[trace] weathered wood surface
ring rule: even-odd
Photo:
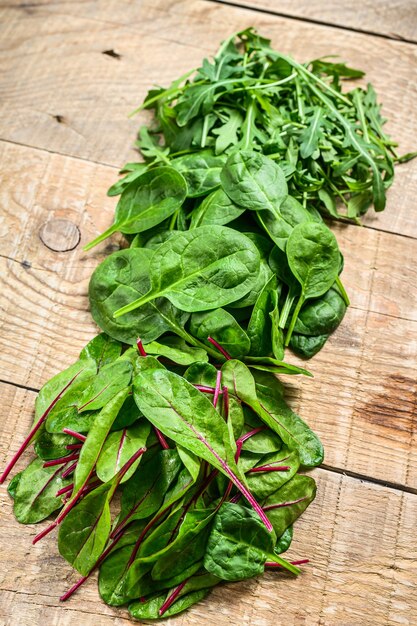
[[[307,20],[365,32],[378,34],[390,38],[412,42],[417,42],[417,5],[415,0],[361,0],[331,0],[327,2],[320,0],[303,0],[295,2],[291,0],[228,0],[229,3],[242,7],[265,10],[277,14],[303,20]]]
[[[402,152],[414,149],[417,123],[415,70],[416,46],[198,0],[118,1],[99,3],[88,0],[24,3],[13,0],[0,8],[3,33],[0,63],[0,163],[1,167],[0,198],[0,378],[11,384],[1,384],[3,413],[0,425],[0,465],[15,450],[31,422],[35,392],[15,386],[38,388],[52,375],[71,363],[96,330],[89,313],[86,295],[90,274],[105,254],[119,245],[117,237],[86,255],[80,247],[110,224],[115,201],[104,196],[107,188],[114,181],[118,166],[135,157],[131,147],[140,119],[127,120],[127,113],[141,100],[152,83],[165,84],[215,51],[218,42],[232,31],[254,24],[278,46],[301,60],[338,51],[347,62],[364,68],[381,95],[392,135],[399,139]],[[215,591],[206,601],[170,624],[214,624],[336,626],[414,624],[417,613],[415,531],[417,515],[416,380],[417,358],[417,299],[416,295],[417,221],[415,217],[417,161],[399,167],[386,212],[366,219],[368,229],[341,225],[334,227],[347,263],[343,278],[353,303],[344,321],[322,352],[308,364],[315,379],[286,378],[292,404],[324,440],[327,469],[313,472],[319,483],[318,498],[297,526],[292,554],[313,560],[299,580],[286,579],[285,589],[276,580],[281,574]],[[0,625],[15,626],[107,624],[130,624],[126,611],[105,607],[92,583],[67,605],[59,605],[56,597],[76,579],[56,551],[53,536],[33,548],[29,545],[36,528],[19,526],[11,515],[11,503],[3,485],[0,491],[0,540],[3,569],[0,575]],[[340,474],[341,471],[390,484],[394,489]],[[392,30],[399,33],[403,3],[399,3]],[[333,19],[345,27],[347,10]],[[377,19],[373,30],[386,34]],[[120,58],[102,53],[112,49]],[[319,3],[325,12],[332,4]],[[379,3],[381,16],[387,2]]]
[[[296,21],[200,0],[112,1],[98,4],[90,0],[53,3],[45,1],[25,6],[15,0],[3,9],[3,53],[0,62],[0,138],[19,143],[116,166],[134,158],[133,141],[139,123],[147,119],[146,113],[136,119],[128,119],[127,115],[143,98],[153,84],[167,85],[173,79],[200,63],[203,56],[213,54],[219,42],[232,32],[254,24],[271,39],[277,48],[303,61],[320,56],[338,53],[345,61],[366,71],[366,79],[373,83],[384,105],[384,113],[389,120],[386,128],[400,144],[401,153],[414,150],[417,125],[416,46],[324,26]],[[365,221],[374,228],[417,236],[417,223],[410,210],[417,193],[417,160],[399,167],[397,179],[389,195],[391,209],[377,217],[371,216]],[[121,57],[115,58],[102,53],[111,49]]]
[[[417,489],[417,453],[412,447],[417,370],[417,298],[410,285],[416,283],[415,265],[408,261],[417,257],[417,240],[364,228],[334,226],[346,261],[343,280],[353,302],[343,323],[324,349],[308,365],[315,379],[288,378],[295,407],[322,436],[326,449],[326,464]],[[52,375],[72,362],[81,348],[94,335],[95,327],[88,310],[87,287],[93,269],[113,244],[103,244],[90,253],[84,253],[81,246],[111,224],[115,200],[104,195],[116,172],[111,168],[3,142],[1,163],[8,164],[7,175],[0,187],[0,204],[4,222],[0,230],[3,257],[0,261],[5,278],[0,300],[3,316],[0,331],[2,377],[8,381],[38,389]],[[64,218],[81,232],[80,244],[73,250],[57,253],[43,244],[38,233],[47,222],[52,230],[56,220]]]
[[[295,526],[294,542],[289,554],[294,558],[311,558],[311,564],[304,566],[302,576],[297,579],[275,572],[258,579],[217,589],[202,603],[175,620],[167,620],[167,624],[217,626],[235,624],[253,626],[325,625],[330,626],[412,624],[417,610],[417,596],[410,587],[417,578],[417,550],[415,542],[415,522],[417,514],[417,496],[322,470],[314,470],[313,475],[319,483],[317,499]],[[126,610],[107,607],[98,597],[95,581],[90,581],[65,605],[59,603],[58,597],[78,578],[57,552],[55,538],[52,534],[34,547],[30,542],[40,527],[36,526],[20,526],[13,518],[11,502],[3,485],[0,492],[0,522],[3,559],[0,575],[0,590],[6,626],[38,626],[42,624],[57,626],[82,626],[95,622],[100,626],[128,624]],[[1,427],[2,457],[5,444],[14,447],[26,431],[32,419],[33,392],[2,384],[1,391],[6,418]]]

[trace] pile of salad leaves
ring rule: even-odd
[[[214,585],[259,576],[267,568],[299,575],[301,562],[282,558],[291,545],[294,523],[315,497],[315,481],[303,472],[322,463],[324,450],[318,437],[287,404],[280,374],[310,374],[306,369],[285,361],[285,347],[308,359],[321,349],[343,318],[349,300],[340,278],[344,261],[335,238],[323,218],[357,221],[372,204],[378,212],[385,207],[385,191],[393,181],[394,163],[414,156],[397,157],[393,142],[382,132],[383,121],[372,86],[342,93],[342,79],[361,78],[363,72],[321,59],[302,65],[272,49],[268,41],[249,28],[224,42],[215,58],[163,88],[152,89],[141,108],[154,110],[153,126],[141,128],[137,144],[145,161],[124,166],[124,177],[109,189],[110,196],[119,196],[113,226],[86,246],[87,250],[117,231],[124,234],[129,246],[110,255],[97,267],[90,281],[89,293],[92,315],[102,332],[85,346],[76,363],[47,382],[37,396],[33,428],[0,477],[3,483],[24,451],[33,443],[36,458],[8,484],[18,522],[35,524],[55,514],[53,521],[35,537],[35,542],[57,529],[59,552],[82,576],[60,599],[67,600],[98,568],[100,596],[111,606],[127,605],[134,619],[155,619],[179,613],[206,596]]]

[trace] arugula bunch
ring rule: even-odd
[[[217,156],[235,149],[260,151],[280,164],[287,180],[290,194],[304,205],[310,205],[326,217],[357,222],[373,203],[376,211],[384,210],[386,202],[385,190],[393,183],[395,162],[408,160],[416,154],[399,157],[395,150],[396,145],[383,130],[384,122],[373,86],[357,87],[346,93],[342,91],[342,81],[363,78],[364,72],[324,58],[301,64],[290,57],[272,49],[269,40],[262,37],[251,27],[225,40],[212,62],[205,58],[201,67],[173,82],[170,87],[151,90],[140,109],[152,109],[155,114],[155,125],[150,129],[142,128],[137,144],[148,163],[166,162],[185,154],[193,154],[207,147]]]

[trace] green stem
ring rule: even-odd
[[[113,225],[96,238],[88,243],[83,249],[84,251],[88,251],[89,250],[103,241],[113,234],[118,231],[118,226],[117,224],[113,224]]]
[[[179,209],[177,209],[173,214],[170,221],[169,227],[169,231],[171,231],[175,229],[175,227],[179,212]]]
[[[278,563],[280,565],[292,573],[298,576],[301,572],[301,570],[284,559],[280,557],[274,553],[275,554],[269,554],[267,558],[272,562]]]
[[[285,340],[285,346],[288,346],[293,332],[294,328],[296,322],[301,308],[305,300],[304,294],[303,291],[302,291],[293,314],[291,321]]]
[[[292,306],[295,300],[296,294],[292,288],[290,287],[283,307],[281,311],[281,315],[280,315],[278,324],[279,328],[284,329]]]
[[[337,286],[344,301],[347,307],[350,305],[350,300],[348,295],[341,281],[339,276],[338,276],[335,281]]]

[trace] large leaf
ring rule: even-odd
[[[256,282],[259,270],[260,259],[258,249],[245,235],[223,226],[200,227],[192,231],[176,233],[154,251],[149,268],[151,287],[147,294],[115,312],[116,317],[123,315],[161,296],[165,296],[176,306],[186,311],[192,312],[212,309],[224,306],[238,300],[251,290]]]

